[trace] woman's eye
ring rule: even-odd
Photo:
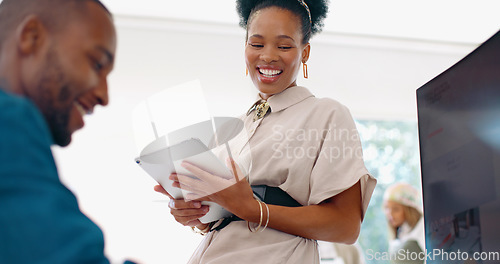
[[[261,48],[265,45],[259,44],[248,44],[252,47],[257,48]]]
[[[287,46],[279,46],[279,49],[286,50],[288,50],[292,48],[293,47]]]

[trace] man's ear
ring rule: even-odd
[[[306,63],[308,61],[310,53],[310,45],[308,42],[304,47],[302,54],[302,63]]]
[[[17,46],[20,53],[26,55],[32,54],[40,50],[45,43],[47,36],[47,31],[45,27],[41,21],[38,17],[34,15],[30,15],[24,19],[22,23],[18,27],[16,33]]]

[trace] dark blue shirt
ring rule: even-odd
[[[61,183],[50,147],[53,143],[51,135],[47,125],[39,110],[27,99],[7,93],[0,89],[0,263],[16,264],[21,263],[45,263],[49,264],[66,263],[76,264],[81,263],[110,263],[104,255],[104,243],[102,231],[88,218],[80,211],[74,194]]]

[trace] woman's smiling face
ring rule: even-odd
[[[308,58],[310,48],[309,44],[302,44],[301,22],[297,15],[288,10],[276,7],[269,7],[257,11],[251,18],[248,25],[247,32],[248,38],[246,42],[245,53],[246,64],[252,81],[259,91],[262,98],[266,99],[272,95],[279,93],[292,86],[296,86],[296,79],[300,68],[301,62],[306,62]]]

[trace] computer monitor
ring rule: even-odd
[[[500,263],[500,104],[500,30],[467,56],[417,90],[418,122],[420,147],[427,263]]]

